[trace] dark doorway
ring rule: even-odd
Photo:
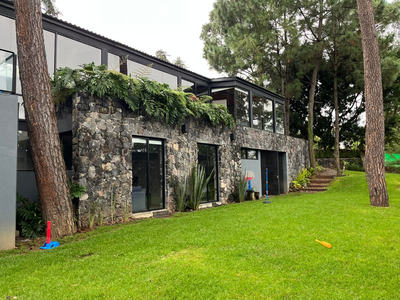
[[[165,207],[164,194],[164,152],[163,141],[149,138],[138,138],[134,137],[132,140],[132,190],[132,212],[148,211],[149,210],[162,209]]]
[[[261,163],[262,185],[262,193],[266,195],[266,169],[268,169],[268,195],[278,195],[286,192],[285,184],[286,182],[286,172],[285,168],[286,162],[285,152],[268,151],[261,151]]]
[[[203,199],[203,202],[213,202],[218,201],[218,184],[217,180],[218,178],[217,174],[218,170],[217,164],[218,166],[217,151],[217,146],[214,145],[198,144],[198,164],[205,168],[206,176],[208,178],[212,174],[207,186],[207,190]]]

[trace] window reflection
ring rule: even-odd
[[[264,100],[262,97],[255,94],[253,94],[252,102],[253,106],[253,128],[259,129],[263,129],[263,114]]]
[[[54,74],[55,70],[54,71],[55,65],[54,61],[55,53],[55,34],[51,32],[44,30],[44,39],[46,54],[46,58],[48,67],[48,71],[50,75]]]
[[[194,82],[189,81],[184,79],[181,80],[181,85],[183,88],[183,90],[184,92],[193,93],[195,92],[195,86]]]
[[[233,117],[234,115],[234,101],[235,89],[233,88],[214,88],[216,89],[212,89],[211,93],[212,99],[213,97],[212,103],[224,105],[228,110],[231,114]]]
[[[17,162],[17,170],[33,170],[33,163],[31,155],[31,147],[28,136],[28,132],[26,131],[18,131]]]
[[[151,65],[147,66],[131,61],[128,60],[128,74],[129,74],[133,77],[145,77],[163,84],[168,84],[171,89],[176,89],[177,87],[177,77],[173,75],[163,72],[153,68],[152,67]]]
[[[15,56],[14,53],[6,51],[1,51],[0,49],[0,90],[10,92],[12,91],[12,87],[14,74],[13,73],[15,60]]]
[[[264,129],[265,130],[273,132],[274,130],[273,111],[273,101],[266,99],[264,99],[263,111],[263,115]]]
[[[284,134],[284,108],[283,104],[278,103],[277,102],[275,107],[276,109],[276,133]]]
[[[101,49],[96,48],[60,35],[58,35],[57,40],[57,68],[66,67],[73,68],[71,69],[79,68],[80,65],[94,62],[95,65],[101,65]]]
[[[118,71],[119,73],[120,61],[120,57],[116,55],[109,53],[108,54],[108,65],[107,69],[109,70]]]
[[[245,126],[249,127],[250,125],[249,112],[249,97],[248,92],[239,89],[235,89],[236,107],[236,121],[237,125]]]

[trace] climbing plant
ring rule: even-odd
[[[56,104],[63,103],[76,92],[85,92],[97,97],[102,98],[120,99],[126,102],[132,111],[137,112],[170,124],[179,124],[185,117],[203,118],[210,121],[213,126],[220,124],[232,127],[235,125],[233,117],[224,106],[216,104],[210,103],[211,97],[205,96],[196,97],[194,94],[172,89],[166,84],[162,84],[145,77],[134,78],[115,71],[109,71],[105,65],[96,66],[92,63],[82,65],[80,69],[61,68],[56,72],[52,80],[53,90],[53,96]]]

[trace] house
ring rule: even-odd
[[[43,16],[44,37],[49,71],[53,74],[57,68],[64,67],[76,68],[81,64],[93,62],[97,65],[103,64],[114,70],[134,76],[140,74],[162,83],[167,83],[172,89],[182,86],[189,88],[196,95],[209,95],[213,97],[213,102],[224,105],[235,118],[237,126],[232,129],[221,126],[213,126],[205,121],[189,119],[178,126],[168,125],[135,115],[117,99],[96,99],[83,94],[76,94],[71,103],[58,108],[58,126],[69,176],[87,188],[87,192],[79,201],[78,217],[80,226],[87,226],[91,208],[96,201],[109,218],[111,195],[117,193],[116,216],[121,219],[124,213],[140,213],[144,216],[154,216],[174,209],[172,193],[171,178],[184,176],[190,167],[197,163],[204,166],[208,174],[214,171],[207,189],[204,206],[227,202],[232,193],[235,179],[245,171],[251,171],[255,174],[251,185],[262,194],[266,193],[266,168],[269,174],[269,194],[279,194],[288,192],[289,184],[308,163],[308,153],[306,141],[283,135],[283,97],[238,77],[211,79],[166,62],[110,39],[49,16]],[[11,128],[9,133],[17,136],[17,179],[16,183],[18,193],[33,200],[38,198],[30,153],[23,108],[23,100],[17,71],[15,83],[11,80],[13,72],[2,72],[1,67],[14,68],[9,59],[0,61],[0,90],[13,90],[12,98],[20,104],[18,114],[18,134]],[[15,60],[16,46],[14,13],[12,1],[0,0],[0,49]],[[5,207],[15,210],[15,206],[8,205],[10,198],[1,197],[0,212]],[[0,169],[0,179],[7,177],[7,170]],[[12,141],[7,145],[12,148]]]

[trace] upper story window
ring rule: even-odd
[[[99,49],[85,44],[68,38],[60,35],[57,35],[57,68],[68,67],[72,69],[79,68],[80,65],[94,62],[95,65],[101,65],[101,50]]]
[[[276,133],[283,134],[284,134],[284,108],[283,104],[277,103],[275,105],[276,114],[275,112],[276,119],[275,126]]]
[[[159,70],[155,69],[150,66],[148,66],[141,64],[128,60],[127,64],[128,70],[128,74],[131,74],[132,77],[143,76],[143,77],[147,77],[153,80],[163,84],[168,84],[171,89],[176,89],[178,85],[177,84],[177,77],[168,73],[163,72]]]
[[[194,82],[189,81],[184,79],[182,79],[181,82],[181,86],[183,89],[183,91],[190,93],[195,93],[195,86]]]
[[[253,105],[253,128],[261,129],[273,132],[274,127],[273,129],[274,124],[273,119],[273,103],[272,101],[258,95],[254,94],[253,95],[252,101]]]
[[[236,111],[236,121],[237,125],[246,126],[246,127],[250,127],[250,116],[249,112],[250,108],[250,104],[249,93],[246,91],[235,88]]]

